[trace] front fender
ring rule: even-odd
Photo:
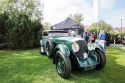
[[[60,50],[63,54],[64,56],[69,57],[70,55],[70,51],[68,47],[64,44],[60,44],[56,46],[54,50],[54,56],[57,50]]]
[[[98,43],[94,43],[95,49],[97,49],[97,48],[101,50],[101,51],[105,53],[105,49],[100,45]]]
[[[64,44],[60,44],[56,46],[54,50],[53,55],[54,59],[53,57],[53,63],[55,63],[55,59],[56,57],[55,56],[56,52],[60,50],[65,57],[69,57],[70,55],[70,51],[68,47]]]

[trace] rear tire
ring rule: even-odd
[[[70,77],[71,71],[71,65],[70,58],[69,58],[64,55],[63,55],[61,51],[57,51],[55,55],[56,60],[55,58],[56,62],[55,60],[56,69],[58,73],[62,78],[66,78]]]
[[[46,46],[46,50],[45,48],[47,56],[50,58],[52,58],[52,49],[53,47],[51,43],[49,42],[47,42]]]
[[[99,70],[103,68],[105,66],[106,62],[106,58],[105,53],[104,54],[101,50],[97,49],[96,51],[98,58],[99,63],[100,64],[96,65],[96,69]]]
[[[43,47],[41,47],[39,48],[40,52],[41,55],[45,55],[46,53],[44,51]]]

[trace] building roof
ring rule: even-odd
[[[125,27],[122,27],[122,30],[121,27],[115,27],[114,30],[116,32],[125,32]]]

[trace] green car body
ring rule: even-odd
[[[58,55],[57,51],[58,53],[59,51],[59,53],[63,59],[65,63],[65,64],[63,63],[65,66],[63,67],[67,67],[66,66],[66,64],[69,65],[72,67],[64,71],[71,71],[67,74],[70,74],[72,69],[73,69],[73,67],[78,68],[82,68],[86,70],[90,70],[96,68],[96,69],[100,69],[103,68],[106,62],[105,53],[102,47],[97,43],[93,43],[91,42],[87,43],[83,38],[79,37],[74,37],[68,36],[68,31],[63,31],[59,30],[61,31],[57,30],[59,31],[44,31],[43,34],[42,39],[40,41],[41,47],[40,47],[41,49],[40,50],[41,54],[47,54],[49,58],[50,57],[53,58],[53,63],[56,64],[58,60],[55,59],[57,59],[56,56],[56,52],[57,54]],[[70,76],[68,75],[66,74],[68,73],[63,73],[63,74],[58,71],[58,68],[57,71],[61,77],[66,78]],[[50,36],[48,35],[49,33],[54,34],[52,33],[56,34],[54,36]],[[61,36],[56,33],[65,34],[67,34],[67,35],[61,35]],[[70,61],[66,61],[69,63],[66,63],[65,59],[67,59]],[[103,62],[100,63],[100,61],[101,61]],[[61,64],[60,62],[59,64]],[[103,59],[100,59],[101,58]],[[100,65],[101,64],[101,67]]]

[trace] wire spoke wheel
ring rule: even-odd
[[[57,69],[59,73],[63,74],[65,71],[65,67],[64,60],[60,57],[58,57],[57,62]]]
[[[46,46],[46,53],[48,57],[51,57],[51,47],[50,43],[47,43]]]
[[[66,57],[65,58],[65,54],[64,56],[61,51],[57,51],[55,57],[56,55],[56,59],[55,66],[56,64],[56,69],[59,75],[64,78],[68,78],[70,76],[71,72],[71,65],[70,58]]]

